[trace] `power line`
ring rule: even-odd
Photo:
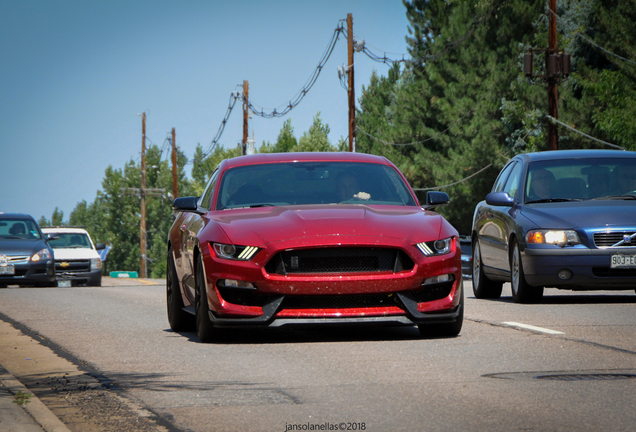
[[[556,119],[549,115],[546,115],[546,118],[557,123],[562,126],[579,134],[589,139],[618,149],[625,150],[627,150],[626,149],[620,146],[610,143],[604,141],[581,132],[574,128]]]
[[[617,58],[630,63],[636,65],[635,61],[622,57],[612,52],[601,46],[592,40],[584,36],[581,31],[576,31],[573,35],[580,37],[584,40],[590,44],[595,46],[600,49],[606,53],[611,55]],[[548,11],[559,21],[566,21],[564,18],[559,16],[551,10]]]
[[[362,129],[358,125],[357,129],[369,137],[378,141],[385,145],[400,146],[405,146],[423,144],[436,138],[444,134],[464,120],[465,117],[474,111],[481,102],[490,94],[497,84],[499,84],[505,76],[505,72],[508,72],[509,68],[516,59],[516,56],[512,56],[510,60],[503,69],[499,77],[481,97],[474,105],[474,106],[467,111],[454,122],[444,130],[437,133],[422,141],[407,143],[396,143],[388,142],[372,135]]]
[[[228,107],[225,115],[218,130],[216,135],[209,145],[207,149],[203,154],[201,160],[205,159],[208,155],[212,153],[224,131],[225,127],[235,105],[237,100],[241,97],[239,93],[232,92],[230,96]],[[186,165],[194,163],[194,159],[187,161]]]
[[[418,191],[425,191],[442,189],[457,185],[458,184],[462,183],[478,175],[479,174],[492,166],[492,164],[488,164],[488,165],[476,172],[471,175],[456,182],[449,184],[441,186],[430,188],[413,188],[413,190]]]
[[[320,60],[318,65],[304,86],[296,95],[285,107],[281,112],[276,109],[266,113],[263,108],[258,109],[249,99],[247,102],[249,108],[253,114],[265,118],[281,117],[285,115],[298,105],[315,83],[321,72],[324,66],[330,57],[340,36],[344,31],[341,23],[334,31],[331,39]]]

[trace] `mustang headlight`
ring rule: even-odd
[[[560,246],[580,244],[580,240],[578,234],[573,230],[530,230],[526,235],[526,242],[529,244],[550,244]]]
[[[448,238],[439,240],[427,242],[422,242],[415,245],[425,256],[431,256],[447,254],[451,251],[452,238]]]
[[[213,246],[215,252],[219,258],[237,260],[248,261],[260,250],[256,247],[250,246],[239,246],[228,244],[214,243]]]
[[[31,261],[36,262],[46,259],[50,259],[52,258],[51,254],[49,250],[45,248],[39,251],[32,256],[31,257]]]

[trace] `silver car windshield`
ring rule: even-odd
[[[525,188],[525,203],[531,203],[596,199],[636,199],[636,159],[628,158],[583,158],[532,162],[529,167]]]
[[[292,162],[290,163],[269,163],[236,167],[228,170],[223,174],[216,205],[217,210],[247,207],[293,205],[355,203],[353,204],[377,204],[407,206],[418,205],[402,178],[394,168],[386,165],[371,163],[329,162]]]
[[[40,233],[36,225],[32,220],[26,219],[0,219],[0,239],[41,239]]]

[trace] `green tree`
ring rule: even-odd
[[[460,232],[469,233],[474,205],[485,196],[499,170],[511,154],[506,149],[508,136],[502,122],[501,102],[510,92],[510,84],[516,77],[524,43],[532,37],[533,23],[543,10],[544,1],[511,0],[507,1],[478,1],[414,0],[404,2],[409,23],[409,35],[406,39],[412,60],[401,72],[396,65],[391,70],[388,78],[373,78],[361,98],[358,124],[371,130],[365,138],[358,132],[358,149],[384,155],[396,164],[415,188],[436,188],[454,183],[486,167],[491,166],[479,176],[445,189],[451,197],[452,205],[439,209]]]

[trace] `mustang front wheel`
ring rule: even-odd
[[[195,265],[195,277],[196,291],[195,298],[196,322],[197,334],[201,342],[206,343],[213,342],[216,338],[218,330],[214,328],[209,317],[209,305],[207,299],[207,290],[202,258],[200,255]]]
[[[194,317],[189,313],[183,310],[184,306],[175,267],[172,248],[170,246],[168,251],[167,266],[166,291],[168,321],[172,330],[177,332],[182,331],[192,331],[195,327]]]

